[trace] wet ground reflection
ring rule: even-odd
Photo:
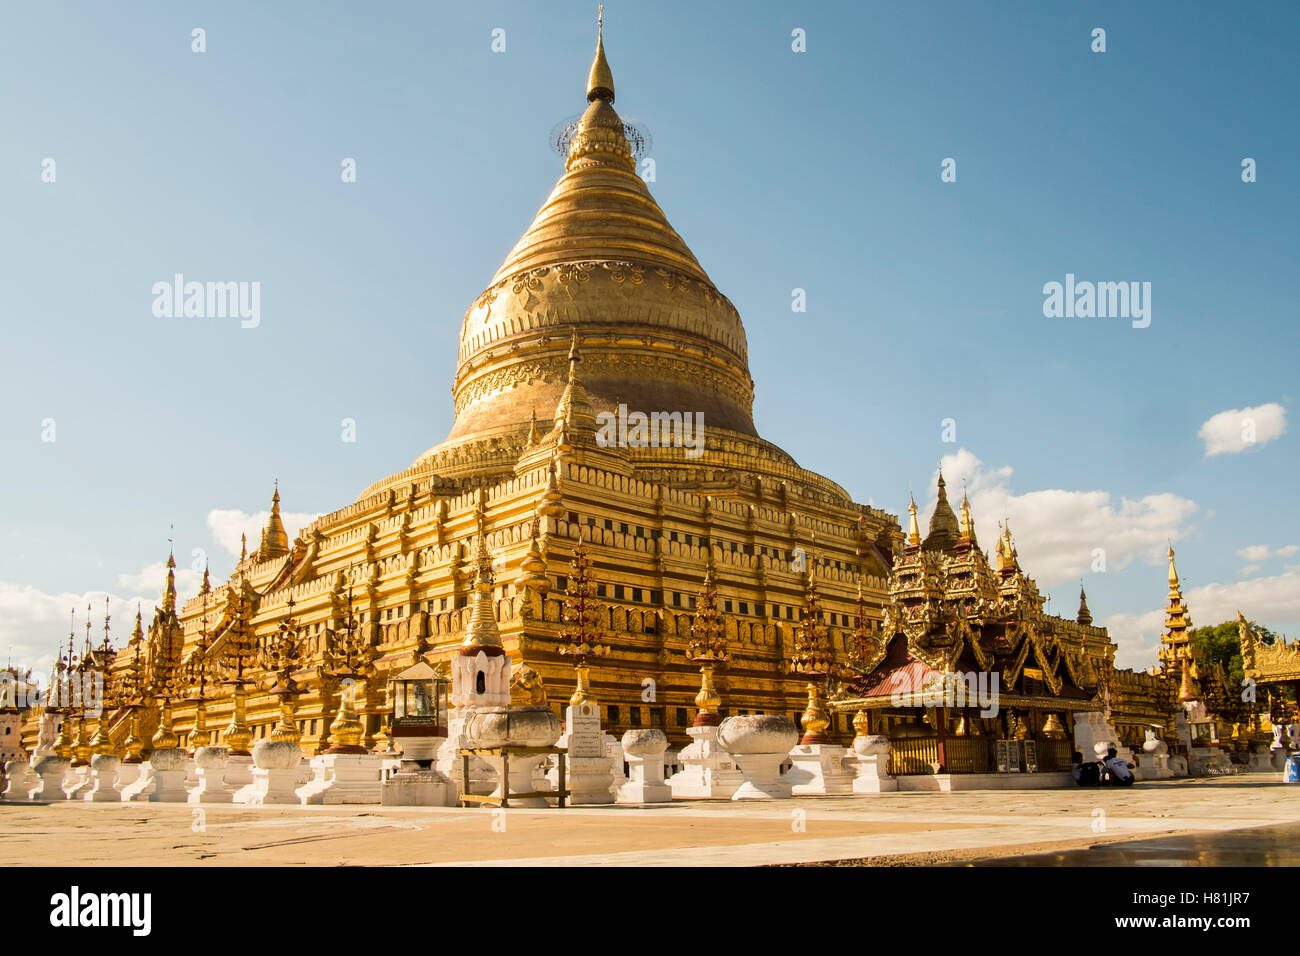
[[[1084,849],[1038,854],[1022,857],[972,862],[971,866],[1293,866],[1300,865],[1300,824],[1284,824],[1221,832],[1159,837],[1106,844]]]

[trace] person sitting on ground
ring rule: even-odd
[[[1105,765],[1110,784],[1118,786],[1130,786],[1136,781],[1133,773],[1134,765],[1119,757],[1114,747],[1108,749]]]
[[[1084,763],[1082,752],[1074,751],[1072,758],[1072,775],[1075,782],[1081,786],[1089,786],[1100,785],[1100,767],[1096,761]]]

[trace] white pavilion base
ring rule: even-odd
[[[71,800],[81,800],[91,791],[93,784],[89,765],[71,768],[64,782],[64,788],[65,798]]]
[[[853,777],[843,768],[846,750],[843,746],[831,744],[799,745],[789,751],[789,756],[792,766],[782,777],[790,786],[793,795],[826,795],[845,794],[853,791]]]
[[[299,740],[262,739],[253,748],[253,782],[247,796],[248,806],[281,805],[297,805],[301,802],[295,790],[302,784],[302,753]]]
[[[228,755],[224,778],[226,786],[232,790],[232,802],[238,804],[247,804],[253,788],[253,764],[251,755],[244,754],[238,755]]]
[[[1165,753],[1144,753],[1137,755],[1137,767],[1134,772],[1135,776],[1138,780],[1169,779],[1175,774],[1169,765],[1169,755]]]
[[[620,783],[615,788],[616,802],[623,804],[639,804],[669,802],[672,798],[672,790],[664,781],[664,753],[667,748],[667,737],[657,729],[630,730],[624,734],[621,745],[629,770],[627,781]]]
[[[92,760],[92,768],[91,772],[92,788],[82,799],[92,802],[106,802],[121,803],[121,797],[119,789],[119,771],[122,763],[118,757],[111,755],[96,755]]]
[[[612,777],[612,787],[616,793],[618,788],[628,781],[628,773],[625,769],[625,757],[621,741],[613,735],[603,731],[602,735],[605,751],[610,763],[610,770]]]
[[[376,754],[325,754],[311,758],[310,764],[314,772],[314,778],[298,789],[297,794],[302,803],[308,805],[360,804],[381,804],[381,766],[383,758]]]
[[[200,747],[196,752],[194,760],[196,767],[197,783],[188,789],[188,802],[192,804],[224,804],[232,802],[234,791],[226,782],[226,768],[229,758],[225,747]]]
[[[509,793],[548,793],[556,788],[542,768],[547,755],[518,755],[512,754],[509,759]],[[489,796],[502,799],[504,782],[503,771],[504,757],[483,757],[484,762],[491,767],[497,783]],[[546,796],[526,797],[508,796],[509,806],[527,808],[548,808],[550,804]],[[568,785],[568,767],[566,762],[566,785]],[[602,765],[608,770],[608,761]]]
[[[136,782],[140,778],[144,765],[141,763],[128,763],[124,760],[119,767],[118,785],[119,795],[119,799],[121,799],[121,793]]]
[[[68,772],[69,762],[66,758],[45,757],[37,760],[40,785],[30,792],[30,799],[36,801],[53,801],[67,799],[63,788],[65,779]]]
[[[898,778],[888,773],[888,763],[889,757],[888,738],[885,738],[873,748],[864,746],[865,753],[858,753],[856,738],[855,747],[846,754],[844,762],[845,771],[853,776],[852,793],[872,793],[895,792],[899,789]]]
[[[136,764],[135,778],[129,783],[121,783],[119,787],[120,798],[124,802],[131,802],[148,801],[153,793],[155,783],[153,769],[150,763]]]
[[[732,800],[783,799],[792,797],[791,785],[782,778],[781,767],[787,760],[789,755],[783,751],[778,753],[749,753],[732,755],[743,778],[743,782],[731,797]]]
[[[389,776],[381,785],[379,802],[386,806],[446,806],[449,802],[448,793],[455,794],[456,788],[437,769],[417,769],[401,770]]]
[[[31,768],[27,761],[13,760],[6,765],[6,788],[2,796],[5,801],[14,802],[30,801],[32,792],[40,787],[41,779]]]
[[[296,792],[300,772],[297,767],[286,769],[265,769],[254,767],[252,772],[254,780],[247,795],[246,803],[250,806],[279,805],[300,805],[301,801]]]
[[[678,754],[679,769],[667,780],[675,799],[730,799],[744,781],[733,757],[721,749],[717,740],[718,726],[692,726],[685,731],[694,740]]]
[[[448,737],[437,739],[436,755],[430,769],[434,770],[440,778],[448,783],[447,806],[457,806],[463,787],[464,767],[460,749],[474,749],[475,745],[466,735],[465,730],[468,719],[474,714],[472,708],[460,707],[451,709],[448,719]],[[482,758],[470,756],[468,793],[476,795],[489,795],[497,785],[496,773]],[[410,738],[399,738],[398,743],[405,757],[412,742]],[[424,759],[422,755],[414,759]],[[412,782],[403,786],[413,786]]]
[[[188,798],[188,793],[185,787],[186,772],[183,768],[172,770],[155,769],[153,773],[153,789],[146,799],[150,802],[169,802],[186,803]]]

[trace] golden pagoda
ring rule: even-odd
[[[142,668],[163,677],[170,663],[199,654],[237,663],[228,686],[240,689],[203,705],[214,744],[240,749],[268,735],[280,717],[279,702],[243,669],[242,649],[267,642],[290,617],[302,641],[304,690],[293,707],[305,750],[326,748],[338,705],[321,674],[330,649],[352,631],[370,650],[370,670],[350,687],[362,746],[373,746],[387,714],[386,680],[419,662],[449,667],[467,634],[490,622],[513,663],[540,678],[557,710],[577,685],[564,634],[571,564],[589,567],[604,654],[582,661],[606,731],[655,726],[685,744],[701,691],[693,600],[705,587],[715,592],[728,666],[700,708],[722,700],[719,718],[738,713],[784,714],[798,721],[808,699],[807,660],[792,668],[810,581],[817,581],[816,673],[836,674],[853,651],[860,666],[876,663],[900,628],[896,574],[905,539],[896,516],[854,501],[840,485],[801,466],[755,430],[745,330],[737,310],[713,283],[637,174],[636,138],[615,109],[615,83],[600,31],[585,90],[586,110],[567,133],[563,172],[531,223],[464,316],[452,385],[455,418],[448,437],[417,456],[409,468],[371,483],[352,503],[316,519],[289,542],[281,518],[278,482],[258,548],[243,552],[231,575],[177,609],[173,570],[144,646]],[[923,543],[912,504],[910,547],[929,556],[950,556],[970,577],[967,599],[1006,600],[1026,589],[1012,550],[995,574],[981,558],[965,500],[959,522],[940,481],[938,506]],[[646,418],[650,440],[605,441],[596,433],[597,416],[623,408]],[[1043,644],[1053,676],[1106,640],[1104,630],[1085,628],[1063,645]],[[169,715],[177,734],[193,730],[195,702],[177,697]],[[831,713],[815,732],[844,743],[854,735],[848,718]],[[1025,608],[1042,611],[1031,584]]]
[[[1159,656],[1162,672],[1170,679],[1178,682],[1179,689],[1177,698],[1180,703],[1187,703],[1199,698],[1200,690],[1197,680],[1199,676],[1191,651],[1189,634],[1191,623],[1182,595],[1180,582],[1175,563],[1175,553],[1170,544],[1167,554],[1169,565],[1168,578],[1169,586],[1165,614],[1165,622]]]

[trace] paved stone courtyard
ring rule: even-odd
[[[1020,860],[1048,863],[1065,852],[1108,844],[1106,863],[1126,863],[1124,845],[1187,834],[1205,837],[1273,825],[1257,835],[1266,842],[1294,832],[1300,821],[1300,786],[1283,785],[1275,776],[1246,776],[1142,783],[1131,789],[1081,789],[931,793],[902,792],[867,796],[806,798],[767,802],[687,801],[652,807],[582,807],[563,810],[345,807],[280,808],[196,807],[180,804],[0,804],[0,865],[168,865],[274,866],[299,865],[754,865],[856,860],[885,865]]]

